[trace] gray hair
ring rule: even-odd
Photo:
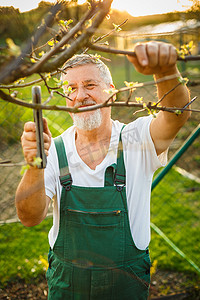
[[[95,64],[98,69],[99,69],[102,80],[108,85],[113,83],[112,77],[109,69],[101,60],[93,55],[89,54],[77,54],[79,55],[75,55],[68,60],[66,62],[63,67],[64,70],[79,66],[80,66],[88,64]],[[65,76],[62,72],[61,79]]]

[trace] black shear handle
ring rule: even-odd
[[[43,123],[42,114],[42,110],[40,109],[33,109],[34,121],[36,125],[36,133],[37,151],[37,157],[40,157],[42,161],[39,163],[38,168],[41,169],[46,167],[47,162],[46,155],[44,149],[43,129]],[[41,104],[41,87],[39,86],[33,86],[32,89],[32,98],[33,104]]]

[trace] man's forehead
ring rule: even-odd
[[[69,80],[71,79],[67,80],[68,82],[67,86],[73,86],[78,84],[79,82],[83,84],[87,84],[92,83],[98,84],[102,81],[93,79],[88,79],[84,80],[84,79],[79,81],[77,80]]]
[[[100,74],[98,67],[94,64],[84,64],[86,65],[75,66],[72,68],[68,68],[68,69],[64,71],[66,71],[65,78],[68,79],[73,78],[77,79],[81,79],[85,81],[88,80],[99,80]]]

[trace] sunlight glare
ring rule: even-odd
[[[160,0],[161,1],[155,0],[138,0],[140,1],[132,0],[113,0],[112,7],[113,9],[117,9],[122,11],[126,11],[130,14],[134,16],[141,16],[146,15],[159,14],[176,11],[182,11],[188,9],[192,5],[192,1],[186,0],[168,0],[166,5],[166,1]],[[41,1],[39,0],[23,1],[25,0],[0,0],[0,6],[12,6],[19,9],[22,13],[23,12],[36,8]],[[86,0],[78,0],[78,4],[82,4],[86,2]],[[46,2],[56,3],[56,0],[47,0]]]
[[[191,7],[192,3],[191,1],[187,0],[167,0],[167,2],[162,0],[158,1],[159,0],[149,0],[151,1],[143,0],[138,0],[140,1],[132,0],[126,0],[122,1],[118,0],[113,0],[112,7],[113,8],[123,11],[126,11],[133,16],[140,16],[156,14],[160,14],[170,12],[179,11],[183,11]]]

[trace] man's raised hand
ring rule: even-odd
[[[160,77],[171,75],[177,73],[176,62],[177,58],[177,54],[176,49],[173,45],[167,43],[161,42],[149,42],[145,43],[139,43],[135,45],[134,51],[136,55],[135,57],[131,56],[128,56],[129,61],[134,65],[137,71],[145,75],[149,75],[154,74]]]

